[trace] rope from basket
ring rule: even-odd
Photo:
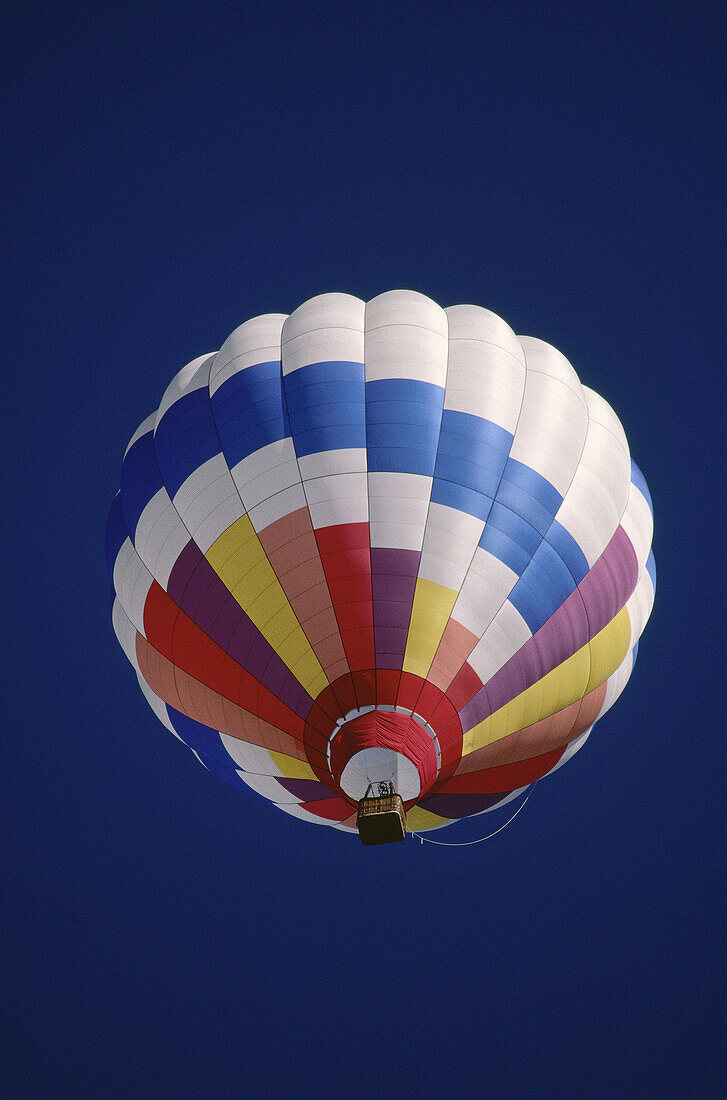
[[[490,839],[506,828],[517,816],[529,800],[529,793],[524,800],[509,820],[493,832],[484,837],[472,841],[464,842],[445,842],[433,840],[423,836],[415,831],[410,832],[412,836],[418,837],[421,843],[425,842],[436,845],[453,847],[458,846],[470,846]]]

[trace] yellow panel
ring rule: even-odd
[[[308,684],[307,690],[314,700],[328,685],[328,680],[318,664],[313,651],[309,652],[290,665],[291,671],[300,684]]]
[[[292,609],[248,516],[246,514],[229,527],[216,541],[206,554],[206,558],[235,599],[308,693],[314,698],[328,685],[328,680],[305,634]]]
[[[457,592],[434,582],[422,579],[417,580],[403,668],[404,671],[426,678],[457,597]]]
[[[599,650],[592,653],[591,671],[586,692],[590,691],[602,684],[619,666],[629,651],[631,639],[631,623],[625,606],[609,626],[613,628],[607,640]]]
[[[310,647],[302,628],[298,627],[291,632],[290,625],[289,605],[280,601],[279,594],[284,595],[281,588],[275,595],[276,606],[274,611],[265,624],[266,635],[274,645],[276,649],[284,647],[289,655],[291,661],[295,661],[309,651]],[[271,609],[273,605],[273,593],[267,596]]]
[[[319,781],[307,761],[299,760],[288,755],[271,750],[269,750],[270,755],[277,766],[286,778],[304,779]]]
[[[407,813],[407,831],[424,831],[448,823],[451,819],[441,817],[435,814],[425,810],[419,806],[413,806]]]
[[[631,626],[625,606],[613,620],[588,643],[541,679],[470,730],[463,737],[462,756],[509,735],[559,711],[580,699],[602,683],[618,668],[629,649]]]

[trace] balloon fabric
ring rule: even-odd
[[[617,417],[603,398],[584,386],[562,353],[538,339],[516,336],[502,319],[480,306],[460,305],[445,309],[415,291],[391,291],[366,302],[344,294],[321,294],[290,314],[257,316],[237,328],[219,349],[184,366],[129,442],[106,530],[114,628],[152,710],[207,768],[238,789],[250,788],[293,817],[355,833],[357,805],[368,789],[394,790],[404,798],[409,828],[422,832],[501,806],[571,758],[625,688],[655,592],[651,498]]]

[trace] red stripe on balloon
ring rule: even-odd
[[[223,697],[175,666],[152,646],[142,634],[136,634],[136,654],[139,668],[145,681],[157,696],[176,710],[203,725],[249,743],[302,760],[307,760],[307,750],[301,739],[295,738],[285,731]]]
[[[436,793],[495,793],[507,790],[512,790],[531,784],[546,775],[555,765],[565,752],[566,745],[551,752],[529,759],[456,776],[437,786]]]
[[[205,634],[172,600],[154,580],[147,596],[144,611],[144,630],[149,643],[176,666],[221,695],[268,722],[292,733],[302,734],[305,722],[300,718]]]
[[[319,529],[315,533],[321,559],[349,666],[352,671],[375,667],[370,544],[368,523],[338,525]]]
[[[352,803],[344,800],[343,798],[329,798],[300,804],[301,808],[324,819],[341,822],[351,816]]]

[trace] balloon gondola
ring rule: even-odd
[[[655,584],[650,496],[619,421],[607,402],[582,384],[563,354],[538,339],[517,336],[499,316],[473,305],[443,309],[422,294],[395,290],[366,302],[345,294],[321,294],[287,315],[256,316],[236,329],[217,352],[193,360],[174,377],[155,412],[140,425],[129,444],[106,528],[114,629],[156,716],[213,772],[237,788],[250,788],[295,817],[355,833],[364,799],[400,797],[408,829],[425,831],[502,806],[572,757],[621,692],[633,669],[640,634],[651,611]]]

